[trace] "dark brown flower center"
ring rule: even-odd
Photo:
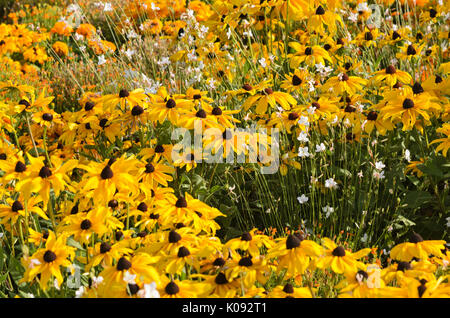
[[[358,274],[360,277],[361,275],[363,279],[368,279],[369,276],[368,273],[363,270],[359,270],[356,275],[357,280],[358,278]]]
[[[252,235],[248,232],[246,232],[241,235],[241,240],[244,241],[251,241],[252,239]]]
[[[219,257],[217,258],[216,258],[212,264],[215,266],[219,266],[220,267],[224,265],[225,265],[226,261],[223,258]]]
[[[424,241],[420,234],[416,233],[413,233],[410,238],[410,242],[413,243],[417,243],[422,242]]]
[[[127,292],[131,295],[136,295],[139,290],[140,289],[138,285],[136,284],[134,284],[128,283],[128,288]]]
[[[187,247],[181,246],[178,251],[177,256],[181,258],[190,255],[190,251],[186,248]]]
[[[283,292],[291,294],[294,293],[294,289],[292,285],[290,283],[286,283],[286,284],[283,289]]]
[[[124,257],[121,257],[118,261],[116,268],[120,271],[127,270],[132,266],[131,262]]]
[[[242,257],[238,263],[239,266],[249,267],[253,265],[253,263],[251,259],[251,257],[243,257],[243,259]]]
[[[17,201],[14,201],[11,207],[11,208],[13,212],[17,212],[21,210],[24,210],[24,207],[21,202],[20,202],[16,200]]]
[[[106,165],[101,172],[101,178],[105,180],[107,179],[111,179],[114,175],[114,174],[110,166],[108,165]]]
[[[154,164],[149,163],[145,165],[145,173],[153,173],[155,170],[154,166],[152,165]]]
[[[325,11],[323,7],[319,5],[319,6],[316,10],[315,14],[318,15],[324,15],[325,13]]]
[[[85,111],[89,111],[93,109],[95,105],[94,103],[88,101],[88,102],[85,103],[85,108],[84,106]]]
[[[371,32],[366,32],[364,36],[364,38],[366,41],[370,41],[373,40],[373,36]]]
[[[392,35],[392,39],[394,40],[398,40],[396,39],[401,38],[401,36],[397,31],[394,31]]]
[[[155,148],[155,153],[163,153],[164,151],[164,149],[162,145],[157,145]]]
[[[407,48],[407,55],[415,55],[417,53],[415,49],[412,45],[409,45]]]
[[[424,92],[424,90],[420,83],[416,82],[415,82],[412,88],[413,89],[413,93],[416,94],[420,94]]]
[[[180,234],[173,230],[169,232],[169,236],[168,237],[169,243],[176,243],[181,240],[181,236]]]
[[[137,105],[133,107],[131,111],[132,116],[138,116],[144,113],[144,109],[141,106]]]
[[[216,116],[218,116],[222,115],[222,111],[221,108],[217,107],[214,107],[212,111],[212,114]]]
[[[218,285],[223,285],[228,283],[228,279],[227,281],[226,277],[224,273],[220,272],[219,275],[218,273],[215,279],[215,283]]]
[[[301,243],[301,240],[296,236],[291,234],[287,237],[286,242],[286,249],[291,249],[299,247]]]
[[[297,86],[302,84],[302,81],[297,75],[293,75],[292,80],[292,85]]]
[[[414,107],[414,103],[411,99],[407,98],[406,98],[403,103],[402,105],[404,109],[409,109]]]
[[[148,207],[146,203],[142,202],[137,206],[137,210],[144,212],[146,212],[148,209]]]
[[[370,111],[367,116],[367,119],[371,121],[375,121],[377,119],[378,115],[375,111]]]
[[[108,207],[113,208],[111,209],[116,209],[114,208],[118,207],[119,203],[117,200],[113,199],[108,202]]]
[[[291,112],[290,114],[289,112],[288,119],[292,121],[298,119],[299,117],[299,115],[295,112]]]
[[[80,225],[80,228],[83,230],[89,230],[87,229],[91,228],[92,224],[90,220],[88,219],[86,219],[82,221]]]
[[[25,107],[29,107],[30,105],[30,104],[27,100],[21,99],[23,100],[20,100],[18,104],[20,105],[24,105]]]
[[[312,54],[312,48],[311,47],[307,47],[304,52],[305,55],[309,55],[308,56]]]
[[[176,202],[175,205],[178,208],[186,208],[187,206],[187,202],[185,198],[183,197],[179,197]]]
[[[121,91],[120,89],[119,96],[121,98],[125,98],[129,96],[131,94],[127,91],[129,90],[123,89]]]
[[[49,122],[53,120],[53,115],[50,113],[45,113],[42,115],[42,119],[46,121],[50,121]]]
[[[335,248],[332,252],[332,254],[333,256],[342,257],[346,255],[345,249],[341,246],[339,246]]]
[[[404,272],[406,270],[411,270],[412,268],[411,263],[409,262],[400,261],[399,263],[398,261],[397,267],[397,271],[401,271]]]
[[[206,118],[207,116],[206,112],[204,111],[206,110],[200,109],[198,112],[197,110],[196,117],[201,118]]]
[[[104,254],[110,251],[111,250],[111,246],[110,244],[106,242],[102,242],[100,246],[100,253]]]
[[[430,17],[432,18],[436,17],[437,13],[438,12],[434,9],[432,7],[429,11]]]
[[[39,172],[39,176],[42,178],[47,178],[51,176],[52,174],[51,170],[47,167],[45,166],[41,168]]]
[[[342,75],[340,80],[343,81],[348,81],[349,80],[349,76],[345,73],[343,74]]]
[[[194,100],[202,99],[200,98],[202,97],[201,94],[195,94],[193,97]]]
[[[6,153],[1,153],[0,156],[0,160],[6,160],[7,158],[7,157]]]
[[[174,99],[170,98],[166,103],[166,108],[172,109],[172,108],[176,107],[176,103]]]
[[[395,74],[396,72],[396,70],[394,66],[393,65],[389,65],[385,70],[386,74]]]
[[[47,250],[44,254],[43,258],[45,262],[50,263],[56,260],[57,256],[56,255],[53,251],[49,250]]]
[[[165,292],[170,295],[174,295],[178,293],[179,292],[179,288],[178,285],[173,282],[171,282],[167,284],[165,288]]]
[[[243,89],[247,91],[250,91],[254,88],[252,86],[248,84],[244,84],[242,87]]]

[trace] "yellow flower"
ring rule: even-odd
[[[425,259],[431,254],[438,257],[442,256],[442,252],[440,251],[444,249],[445,240],[424,240],[418,233],[413,233],[411,236],[410,242],[401,243],[392,248],[390,254],[392,258],[398,260],[407,262],[413,259],[414,257],[420,259]]]
[[[370,248],[366,248],[354,253],[344,249],[345,248],[341,246],[337,246],[332,240],[324,237],[323,242],[326,249],[323,256],[316,261],[316,266],[321,269],[330,268],[334,272],[340,274],[352,272],[355,272],[359,269],[364,269],[365,265],[357,260],[368,254],[371,250]]]
[[[40,249],[29,258],[28,266],[21,282],[31,282],[40,273],[39,283],[41,288],[44,290],[48,289],[48,282],[53,275],[56,279],[59,286],[63,283],[64,278],[60,270],[60,266],[68,267],[72,264],[70,260],[75,256],[75,248],[66,245],[67,236],[61,235],[56,239],[55,233],[50,231],[48,238],[45,244],[45,248]]]

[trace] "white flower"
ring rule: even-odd
[[[151,10],[154,11],[158,11],[161,9],[158,7],[152,2],[151,5]]]
[[[373,173],[373,177],[379,180],[379,179],[383,179],[385,178],[384,173],[384,171],[374,171]]]
[[[77,298],[81,298],[83,295],[85,291],[85,287],[84,286],[80,286],[78,290],[75,293],[75,297]]]
[[[168,57],[164,57],[156,63],[161,67],[164,68],[169,65],[171,64],[170,59]]]
[[[106,63],[106,59],[105,59],[104,55],[100,55],[102,56],[98,56],[98,64],[99,66],[104,64]]]
[[[299,147],[298,152],[298,156],[302,158],[305,157],[309,157],[310,155],[308,147]]]
[[[446,226],[449,227],[450,227],[450,217],[448,217],[446,218],[447,222]]]
[[[306,195],[302,194],[301,196],[297,197],[297,201],[298,200],[300,204],[302,204],[306,203],[309,199]]]
[[[363,3],[359,3],[357,7],[357,11],[359,12],[360,11],[364,11],[362,12],[368,11],[370,10],[367,3],[365,2]]]
[[[78,41],[84,40],[84,36],[80,34],[76,33],[74,35],[75,40]]]
[[[319,152],[324,152],[326,149],[325,145],[324,144],[324,143],[319,144],[321,145],[316,145],[316,150],[314,151]]]
[[[42,263],[37,259],[31,259],[29,264],[28,266],[29,268],[33,268],[37,265],[39,265]]]
[[[301,125],[306,126],[304,127],[309,127],[309,121],[308,117],[304,116],[300,116],[299,121],[298,119],[298,124]]]
[[[123,53],[130,59],[131,59],[131,57],[135,54],[135,50],[133,50],[129,48]]]
[[[360,178],[363,178],[363,172],[361,171],[356,175]]]
[[[191,61],[196,61],[197,59],[197,57],[195,53],[195,49],[192,50],[192,51],[187,54],[188,59]]]
[[[258,60],[258,61],[263,68],[266,68],[267,66],[267,64],[265,58],[262,58]]]
[[[113,11],[112,5],[108,2],[109,3],[105,3],[104,6],[103,11],[105,12],[109,12]]]
[[[328,178],[330,179],[325,180],[325,187],[328,188],[337,188],[337,184],[334,180],[333,178]]]
[[[328,206],[323,207],[322,210],[326,215],[325,215],[327,219],[330,215],[330,214],[334,212],[334,208],[327,205]]]
[[[103,278],[102,276],[94,277],[96,276],[92,277],[92,282],[91,286],[94,288],[97,288],[99,284],[103,282]]]
[[[404,154],[406,161],[410,162],[411,161],[410,152],[407,148],[405,151],[405,156]]]
[[[313,115],[315,113],[316,107],[312,106],[310,106],[307,110],[307,112],[311,115]]]
[[[160,298],[160,295],[156,288],[156,284],[157,283],[153,282],[150,284],[144,284],[144,288],[140,290],[137,292],[137,296],[141,298]]]
[[[131,274],[127,271],[126,271],[123,276],[123,280],[129,284],[135,284],[135,280],[137,275],[135,274]]]
[[[350,12],[348,17],[348,21],[349,20],[354,23],[357,23],[358,17],[358,13],[356,13]]]
[[[361,242],[365,243],[366,241],[367,243],[368,236],[366,232],[363,236],[362,238],[361,236]]]
[[[383,170],[385,167],[385,165],[380,161],[379,161],[375,163],[375,169],[379,170]]]
[[[215,80],[212,78],[211,78],[207,80],[207,85],[210,90],[214,90],[216,88],[215,84]]]

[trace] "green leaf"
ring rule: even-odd
[[[415,208],[419,207],[425,203],[429,202],[433,197],[430,193],[423,191],[411,191],[405,194],[404,203],[407,204],[408,208],[414,209]]]

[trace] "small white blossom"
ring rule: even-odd
[[[334,180],[333,178],[328,178],[330,179],[325,180],[325,187],[328,188],[333,188],[331,189],[337,188],[338,185],[337,184]]]
[[[321,145],[316,145],[316,150],[314,151],[319,152],[324,152],[326,149],[326,145],[325,147],[324,143],[319,144]]]
[[[98,56],[98,64],[99,66],[104,64],[106,63],[106,59],[105,59],[104,55],[100,55],[102,56]]]
[[[330,214],[334,212],[334,208],[327,205],[328,206],[323,207],[322,210],[326,215],[325,216],[327,219],[330,215]]]
[[[138,275],[134,274],[131,274],[127,271],[126,271],[123,276],[123,279],[126,283],[130,284],[134,284],[135,282],[136,276]]]
[[[307,157],[311,156],[310,155],[308,147],[299,147],[298,152],[298,156],[302,158]]]
[[[405,157],[406,161],[410,162],[411,161],[410,152],[407,148],[405,151]]]
[[[84,286],[80,286],[78,290],[75,293],[75,297],[77,298],[81,298],[85,292],[85,288]]]
[[[113,11],[113,9],[111,3],[107,2],[109,3],[105,3],[104,6],[103,11],[105,12],[109,12]]]
[[[156,287],[156,283],[154,282],[150,283],[152,284],[144,284],[144,288],[140,290],[137,292],[137,296],[141,298],[160,298],[160,295]]]
[[[386,167],[385,166],[381,161],[379,161],[375,163],[375,168],[378,170],[382,170]]]
[[[262,58],[258,60],[258,61],[263,68],[266,68],[267,66],[267,64],[265,58]]]
[[[298,200],[300,204],[302,204],[306,203],[309,199],[305,194],[300,195],[302,196],[297,197],[297,201]]]

